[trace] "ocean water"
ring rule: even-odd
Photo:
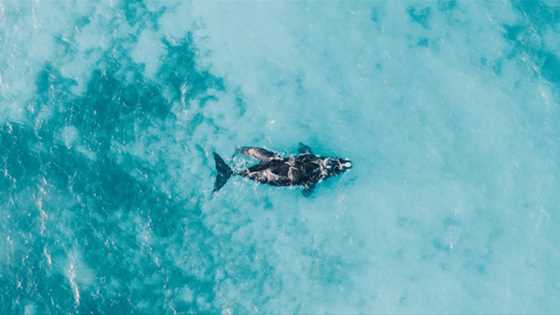
[[[557,0],[308,1],[286,2],[144,0],[0,0],[0,314],[558,314],[560,307],[560,4]],[[210,195],[215,175],[212,151],[229,158],[237,146],[256,145],[287,153],[295,152],[298,142],[306,143],[318,153],[350,157],[354,163],[353,171],[320,184],[312,196],[304,199],[299,189],[272,188],[235,177],[215,196]]]

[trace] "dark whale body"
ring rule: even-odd
[[[239,171],[233,171],[215,151],[214,156],[217,171],[217,175],[213,191],[215,192],[225,185],[228,179],[233,175],[239,175],[261,183],[276,186],[302,186],[304,195],[309,195],[316,184],[329,177],[340,174],[350,169],[353,166],[350,160],[332,157],[324,157],[313,154],[308,146],[300,144],[297,155],[285,157],[281,155],[262,148],[254,147],[244,147],[239,150],[242,154],[252,157],[260,161],[260,163]]]

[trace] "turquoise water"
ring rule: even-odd
[[[2,0],[0,8],[0,314],[557,314],[560,307],[560,196],[560,1],[422,1],[268,2],[162,1]],[[259,145],[282,152],[295,152],[298,142],[309,144],[317,153],[349,157],[354,161],[353,171],[320,184],[310,198],[303,198],[299,190],[265,186],[235,177],[215,196],[210,196],[215,175],[212,151],[229,157],[239,145]]]

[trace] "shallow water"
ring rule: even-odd
[[[406,1],[300,2],[116,1],[2,0],[0,4],[0,314],[553,314],[560,310],[560,216],[559,212],[560,96],[560,3],[556,1]],[[234,177],[215,197],[210,196],[215,174],[211,153],[215,150],[227,158],[240,145],[257,145],[283,152],[295,152],[298,142],[309,144],[317,153],[350,157],[354,163],[353,171],[320,184],[310,198],[303,198],[299,189],[278,189]]]

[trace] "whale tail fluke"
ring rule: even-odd
[[[214,186],[213,192],[216,192],[224,186],[228,180],[233,174],[232,170],[226,163],[216,152],[213,153],[214,157],[217,174]]]

